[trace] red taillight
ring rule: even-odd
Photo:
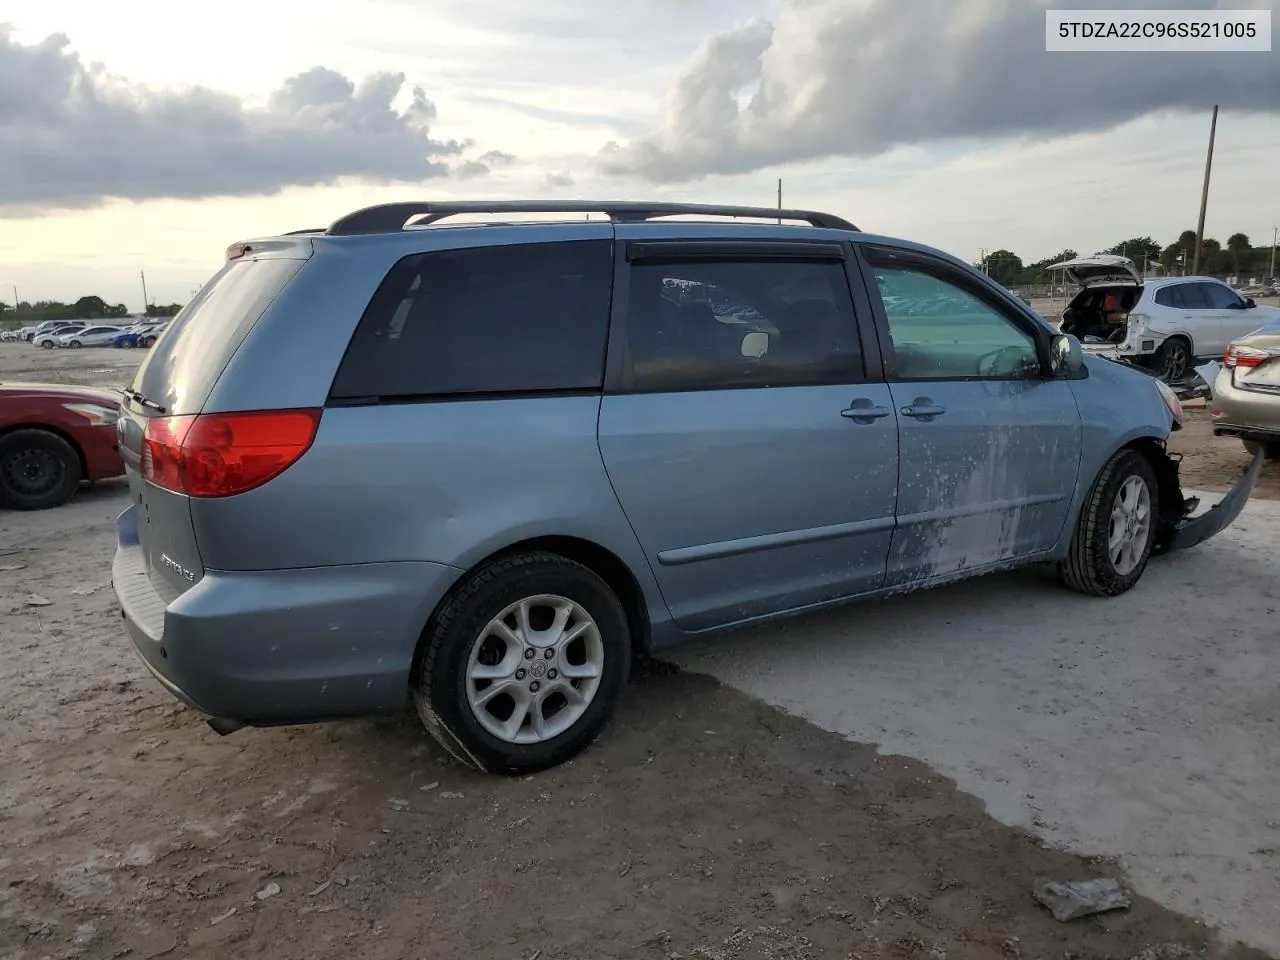
[[[1244,347],[1234,344],[1229,344],[1223,359],[1224,366],[1231,368],[1240,367],[1251,368],[1259,366],[1268,359],[1270,355],[1267,351]]]
[[[322,411],[318,409],[191,415],[149,419],[142,446],[142,471],[144,479],[158,486],[194,497],[212,498],[232,496],[260,486],[283,472],[307,451],[315,438]]]

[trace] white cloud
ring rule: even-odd
[[[604,169],[657,182],[678,182],[714,173],[740,173],[774,164],[836,156],[871,156],[899,146],[975,137],[1054,136],[1103,129],[1162,110],[1199,110],[1221,101],[1225,109],[1280,115],[1280,59],[1272,54],[1207,53],[1169,54],[1045,53],[1045,3],[1024,0],[785,0],[775,24],[757,18],[707,38],[682,68],[669,90],[658,130],[602,154]],[[1203,8],[1203,0],[1160,0],[1160,7]],[[1081,8],[1113,6],[1112,0],[1087,0]],[[1218,0],[1217,6],[1238,6],[1237,0]]]
[[[435,139],[431,133],[438,111],[419,86],[402,108],[395,105],[405,83],[403,74],[374,73],[357,84],[333,70],[317,66],[287,79],[256,108],[234,96],[204,88],[151,90],[84,63],[61,34],[27,46],[13,39],[10,30],[0,27],[0,174],[0,208],[30,212],[49,207],[91,205],[112,197],[132,199],[268,194],[287,186],[329,183],[348,175],[376,181],[423,180],[448,174],[448,160],[462,154],[465,144]],[[470,175],[481,171],[469,164]]]

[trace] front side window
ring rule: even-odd
[[[632,265],[626,324],[628,364],[624,387],[639,392],[791,386],[858,381],[864,376],[852,301],[843,265],[840,261],[728,259],[640,261]]]
[[[872,260],[872,267],[887,319],[892,345],[892,368],[896,380],[939,380],[980,378],[1025,379],[1039,375],[1041,368],[1034,337],[1002,312],[949,277],[945,268],[935,269],[911,262],[880,261]]]
[[[1242,308],[1243,304],[1239,296],[1226,285],[1218,283],[1205,283],[1198,284],[1210,309],[1218,310]]]
[[[336,399],[518,393],[599,389],[602,385],[612,281],[612,243],[608,239],[464,248],[408,256],[393,267],[373,297],[354,334],[330,393]]]

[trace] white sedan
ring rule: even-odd
[[[61,335],[56,338],[57,345],[61,347],[79,348],[86,346],[111,346],[116,338],[126,330],[119,326],[91,326],[79,331]]]

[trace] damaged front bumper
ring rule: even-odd
[[[1202,514],[1191,516],[1199,504],[1198,498],[1188,498],[1183,495],[1178,477],[1179,461],[1166,454],[1159,479],[1161,494],[1160,527],[1154,551],[1160,553],[1192,547],[1209,539],[1228,527],[1240,514],[1254,489],[1264,461],[1264,451],[1259,451],[1245,472],[1228,493],[1216,504]]]

